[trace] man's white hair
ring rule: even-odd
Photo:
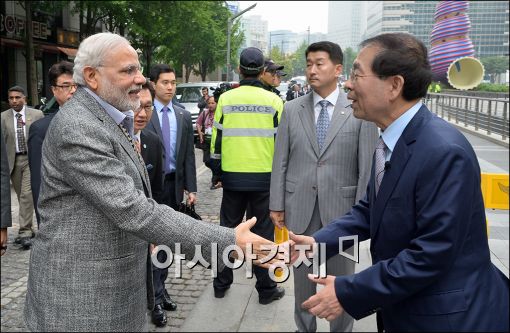
[[[83,76],[83,71],[86,66],[96,68],[102,65],[106,59],[107,55],[116,48],[123,45],[130,45],[129,41],[125,38],[119,35],[112,33],[106,32],[104,33],[98,33],[90,36],[81,42],[74,61],[73,78],[76,84],[86,86],[86,82]]]

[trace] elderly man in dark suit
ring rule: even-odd
[[[58,109],[57,107],[56,111],[48,114],[43,118],[33,123],[30,129],[28,139],[28,158],[31,180],[31,189],[38,226],[40,219],[37,205],[41,180],[41,168],[42,146],[46,133],[51,122]],[[48,78],[51,85],[52,92],[57,102],[59,107],[69,100],[76,90],[76,85],[72,77],[73,73],[73,63],[66,61],[62,61],[51,66],[48,73]]]
[[[11,109],[1,113],[1,119],[2,133],[6,144],[11,180],[19,201],[19,234],[15,242],[21,244],[22,248],[26,250],[31,248],[31,240],[34,236],[33,226],[34,204],[30,187],[30,172],[27,154],[29,150],[27,143],[27,139],[30,127],[35,121],[44,117],[43,113],[39,110],[26,107],[26,97],[24,89],[19,86],[13,86],[8,91],[8,99]]]
[[[142,89],[139,93],[141,105],[135,112],[134,123],[135,135],[138,139],[137,145],[145,162],[151,185],[153,199],[159,203],[163,203],[162,199],[164,172],[163,168],[164,164],[164,148],[160,139],[156,133],[145,129],[146,126],[153,113],[153,97],[154,91],[152,86],[149,82],[142,85]],[[177,305],[170,297],[165,289],[163,289],[163,296],[161,302],[156,304],[151,314],[151,319],[154,324],[159,327],[166,325],[167,321],[165,310],[176,311]],[[160,269],[153,265],[153,282],[155,286],[161,283],[164,288],[164,281],[161,282]],[[166,256],[164,252],[160,251],[157,255],[160,262],[165,262]]]
[[[179,242],[181,251],[188,259],[194,257],[196,245],[201,245],[203,258],[211,263],[212,243],[217,244],[218,253],[222,253],[230,245],[237,244],[245,252],[247,243],[255,244],[254,253],[262,254],[261,245],[272,243],[250,232],[249,228],[254,225],[255,218],[234,230],[195,220],[168,207],[157,203],[151,197],[151,187],[145,164],[136,148],[133,125],[133,111],[140,106],[139,93],[146,80],[142,74],[137,52],[124,37],[110,33],[99,33],[82,40],[76,56],[73,77],[79,87],[73,96],[54,117],[43,144],[42,179],[39,203],[41,227],[32,247],[24,315],[27,327],[32,331],[147,331],[146,309],[154,306],[149,243],[168,245],[175,254],[175,244]],[[224,269],[223,261],[218,261],[218,269]]]
[[[509,331],[509,280],[492,264],[486,230],[485,213],[480,184],[480,169],[475,152],[462,133],[430,112],[422,103],[432,76],[425,46],[412,35],[400,33],[378,35],[361,43],[362,48],[353,64],[353,70],[346,86],[355,117],[374,122],[382,131],[377,145],[366,195],[346,215],[335,220],[312,236],[290,236],[299,244],[325,243],[328,257],[339,253],[339,237],[357,236],[360,242],[371,238],[370,249],[373,265],[357,274],[310,279],[325,287],[302,304],[314,315],[331,320],[346,312],[358,319],[377,312],[379,330],[394,331],[449,331],[453,332],[474,331]]]
[[[158,203],[162,203],[161,200],[164,172],[163,174],[164,154],[164,148],[160,139],[154,132],[145,129],[153,113],[153,97],[154,91],[150,82],[146,82],[139,93],[140,99],[140,107],[134,112],[134,125],[135,135],[137,139],[137,145],[144,161],[145,162],[150,181],[153,199]]]

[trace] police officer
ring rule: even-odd
[[[240,56],[239,71],[242,77],[238,88],[227,91],[220,96],[215,114],[211,142],[211,165],[220,173],[223,186],[223,194],[220,212],[220,225],[233,228],[242,222],[245,212],[248,218],[256,216],[258,221],[251,231],[267,239],[273,239],[274,228],[269,216],[269,195],[275,136],[283,108],[283,101],[272,92],[263,89],[263,85],[258,78],[264,69],[264,59],[262,51],[254,47],[250,47],[243,50]],[[259,304],[268,304],[282,297],[286,293],[269,276],[267,269],[253,267],[257,279],[256,288],[259,294]],[[213,281],[215,298],[223,298],[233,281],[232,269],[225,267]],[[247,214],[246,211],[248,204],[251,208]]]
[[[284,66],[275,64],[272,60],[266,59],[264,62],[264,69],[261,74],[259,78],[263,85],[263,88],[269,91],[273,92],[279,96],[280,96],[280,91],[276,88],[280,84],[274,85],[278,81],[274,79],[278,75],[278,71],[284,70]]]

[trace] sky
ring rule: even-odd
[[[259,15],[268,22],[268,31],[281,30],[290,30],[294,32],[305,32],[310,25],[310,33],[318,32],[327,33],[328,7],[328,1],[240,1],[240,10],[244,10],[253,4],[257,3],[256,7],[245,13],[241,16],[246,17],[253,15]]]

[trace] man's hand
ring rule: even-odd
[[[255,216],[245,222],[238,225],[235,229],[236,241],[236,245],[241,248],[245,255],[247,254],[247,246],[252,246],[252,254],[256,256],[256,260],[253,261],[254,264],[264,268],[270,268],[270,264],[271,264],[277,261],[284,261],[284,256],[280,254],[277,254],[276,257],[268,261],[263,264],[262,265],[260,261],[266,257],[269,253],[269,248],[276,248],[277,246],[275,243],[251,232],[250,229],[255,225],[256,221],[257,221]]]
[[[191,206],[191,205],[196,203],[196,195],[197,194],[189,192],[191,193],[188,193],[187,204],[187,205]]]
[[[283,211],[270,211],[270,217],[274,225],[281,229],[285,226],[285,212]]]
[[[7,247],[7,243],[8,237],[7,228],[1,228],[0,231],[0,240],[1,250],[0,255],[4,255],[6,251]]]
[[[315,244],[315,239],[310,236],[301,235],[297,235],[290,231],[289,232],[289,237],[293,244],[290,244],[290,264],[294,264],[299,257],[300,251],[296,247],[296,245],[305,245],[310,249],[306,251],[306,257],[309,258],[313,257],[313,244]]]
[[[312,274],[308,274],[309,279],[313,282],[323,285],[324,287],[314,295],[304,302],[303,301],[302,307],[307,310],[312,314],[320,318],[324,318],[329,321],[331,321],[335,319],[343,313],[343,309],[336,295],[335,288],[335,276],[328,275],[326,278],[315,278]]]

